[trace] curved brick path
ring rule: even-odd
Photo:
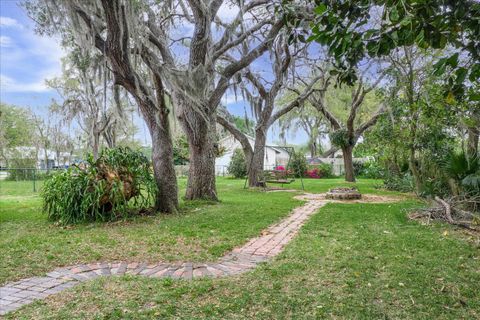
[[[155,264],[119,262],[98,263],[75,265],[56,269],[42,277],[34,277],[7,284],[0,288],[0,316],[8,313],[34,301],[62,291],[88,280],[103,276],[122,275],[126,274],[145,276],[155,278],[162,278],[169,277],[177,279],[188,279],[204,277],[219,277],[239,274],[255,268],[257,264],[277,255],[294,236],[311,215],[328,202],[337,202],[330,200],[326,200],[323,195],[307,194],[296,198],[308,201],[304,205],[293,210],[291,214],[285,219],[263,231],[261,236],[252,239],[242,247],[236,248],[214,263],[164,263],[160,262]],[[385,197],[370,196],[370,202],[382,202],[389,201]]]

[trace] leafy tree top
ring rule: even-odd
[[[299,2],[284,0],[282,8],[286,14],[291,30],[290,40],[313,41],[326,46],[337,67],[336,72],[340,71],[339,81],[352,85],[357,79],[355,67],[366,57],[381,57],[389,55],[392,51],[400,47],[416,45],[421,48],[450,49],[451,54],[439,60],[436,67],[440,74],[445,72],[448,67],[454,71],[448,80],[451,94],[464,95],[468,82],[476,82],[480,77],[480,3],[470,0],[339,0],[335,1],[325,0],[305,0],[300,2],[304,13],[300,13]],[[478,95],[471,97],[480,100]]]

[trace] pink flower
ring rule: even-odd
[[[281,171],[285,171],[285,167],[281,166],[276,166],[274,170]]]

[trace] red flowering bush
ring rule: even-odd
[[[333,170],[332,165],[328,164],[321,164],[319,165],[311,166],[305,171],[305,175],[310,178],[316,179],[332,177],[333,175],[332,168]]]
[[[321,178],[322,176],[322,175],[321,171],[317,168],[314,168],[306,171],[306,176],[310,178],[317,179]]]

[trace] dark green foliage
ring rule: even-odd
[[[452,188],[452,193],[461,192],[480,194],[480,164],[477,158],[469,158],[465,152],[453,152],[448,153],[446,158],[440,163],[440,166],[446,174],[446,179],[451,179],[450,184],[450,188]]]
[[[357,80],[356,67],[360,61],[368,57],[380,57],[387,56],[397,48],[416,45],[420,48],[443,49],[450,45],[458,50],[437,61],[435,68],[438,74],[450,74],[448,81],[450,89],[448,96],[464,94],[466,84],[480,78],[480,50],[476,43],[480,37],[480,3],[471,0],[453,1],[398,1],[376,0],[349,0],[345,1],[309,1],[316,6],[314,17],[304,21],[306,15],[298,14],[302,9],[295,1],[285,1],[282,7],[287,22],[290,27],[290,41],[314,41],[327,47],[329,55],[333,57],[337,68],[332,71],[340,82],[352,84]],[[459,52],[470,59],[470,66],[462,65],[459,61]],[[478,92],[471,92],[470,96],[472,100],[479,97]],[[375,7],[382,12],[381,16],[371,12]],[[451,72],[446,71],[446,67],[451,68]]]
[[[375,161],[370,161],[366,162],[353,162],[354,166],[355,176],[359,176],[364,178],[379,179],[383,178],[385,172],[384,171],[383,167],[379,165],[379,163]]]
[[[175,165],[184,165],[188,163],[189,159],[189,146],[186,137],[183,135],[174,140],[173,152],[174,162]]]
[[[465,152],[457,152],[451,151],[447,156],[441,163],[441,165],[445,171],[448,176],[456,180],[462,180],[466,177],[477,172],[480,168],[479,163],[477,159],[469,159]]]
[[[404,174],[406,175],[387,175],[384,179],[384,183],[383,187],[388,190],[398,191],[403,192],[412,192],[414,188],[412,178],[409,174]]]
[[[471,174],[462,179],[461,184],[464,188],[471,192],[476,194],[480,194],[480,173],[475,173],[477,174]]]
[[[232,156],[231,161],[227,169],[229,173],[235,177],[236,178],[243,178],[246,176],[247,172],[247,167],[244,152],[240,149],[235,149]]]
[[[133,151],[128,148],[105,149],[96,162],[90,155],[86,163],[71,167],[65,171],[57,173],[45,181],[42,192],[44,210],[51,220],[64,224],[69,224],[90,221],[107,221],[125,217],[134,208],[141,208],[149,205],[155,193],[156,187],[150,169],[150,164],[148,160],[141,152]]]
[[[341,129],[335,131],[330,134],[330,140],[333,145],[341,148],[343,147],[347,147],[353,144],[352,143],[352,142],[348,136],[347,130]]]
[[[255,136],[255,122],[247,117],[243,117],[232,115],[232,118],[233,122],[238,129],[243,133],[249,135],[253,137]]]
[[[325,163],[323,163],[317,166],[317,167],[320,171],[322,173],[322,177],[329,178],[335,177],[335,175],[333,171],[333,167],[331,164]]]
[[[307,161],[305,155],[301,152],[296,152],[294,151],[291,156],[289,167],[288,166],[287,170],[292,170],[295,177],[299,178],[300,177],[304,177],[306,173],[307,169]]]

